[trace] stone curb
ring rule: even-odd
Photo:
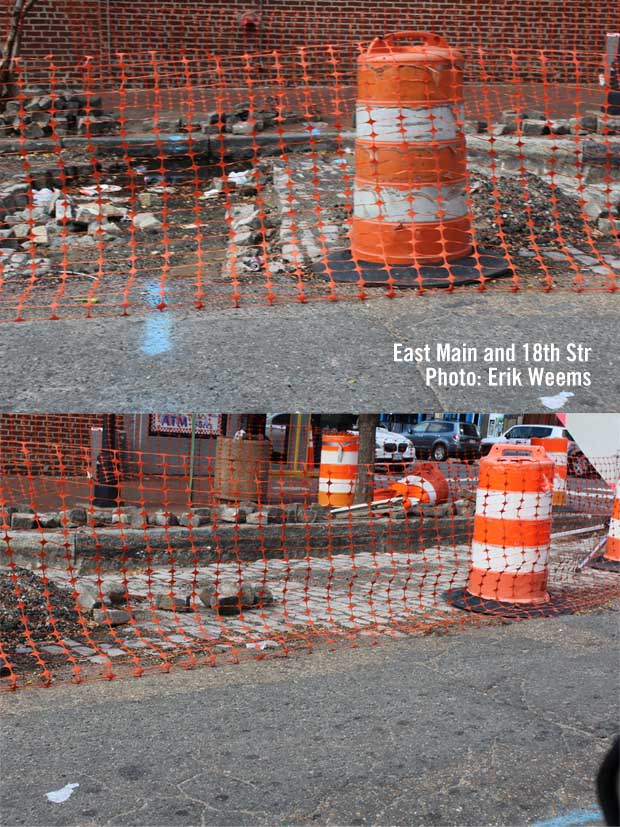
[[[224,562],[290,558],[317,557],[374,550],[378,553],[403,552],[414,553],[440,545],[448,546],[471,542],[473,526],[473,516],[431,518],[417,514],[409,519],[342,524],[328,523],[265,525],[259,528],[251,525],[233,525],[205,526],[192,529],[179,527],[142,529],[108,528],[59,532],[28,531],[10,532],[0,543],[0,566],[10,562],[30,568],[45,566],[73,566],[77,574],[141,569],[153,566],[169,566],[205,565],[218,561]],[[581,513],[554,513],[553,531],[564,531],[598,524],[600,517]]]

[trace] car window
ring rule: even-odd
[[[416,434],[422,433],[426,431],[428,424],[428,422],[424,422],[415,425],[409,429],[409,432]]]
[[[467,436],[475,437],[479,436],[476,426],[470,423],[459,423],[459,429],[460,433]]]
[[[431,422],[428,426],[427,433],[439,433],[445,431],[444,423],[438,422]],[[450,427],[447,428],[450,430]]]
[[[505,434],[506,438],[511,439],[525,439],[530,437],[530,432],[531,430],[529,426],[516,426],[511,429]]]
[[[530,436],[536,438],[546,438],[552,435],[552,427],[536,426],[531,427],[531,432]]]
[[[274,416],[272,420],[272,425],[288,425],[290,421],[290,414],[279,414]]]

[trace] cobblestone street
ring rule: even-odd
[[[469,547],[463,546],[428,549],[424,555],[367,553],[295,560],[263,560],[250,563],[223,563],[195,568],[178,568],[125,575],[132,622],[110,629],[110,641],[97,643],[97,650],[71,638],[63,641],[76,658],[99,665],[139,650],[140,656],[170,654],[209,647],[218,655],[234,648],[280,649],[290,636],[340,635],[353,630],[364,635],[404,636],[410,630],[444,622],[468,622],[475,618],[446,604],[443,592],[466,583],[469,563]],[[573,570],[590,549],[585,542],[555,543],[550,560],[549,587],[568,591],[613,583],[614,573],[587,569],[577,575]],[[197,594],[206,578],[217,582],[220,588],[251,583],[267,586],[274,598],[273,604],[232,616],[218,615],[202,604]],[[188,598],[193,611],[164,611],[155,607],[155,596],[172,592],[177,597]],[[120,576],[95,575],[80,577],[79,582],[104,590]],[[58,586],[69,587],[70,574],[66,570],[50,569],[46,575]],[[64,649],[51,641],[38,647],[48,655],[61,655]],[[16,653],[27,654],[29,647],[21,645]]]

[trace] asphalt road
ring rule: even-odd
[[[1,819],[3,825],[242,825],[246,824],[405,825],[535,825],[539,827],[581,827],[603,824],[596,806],[593,777],[618,725],[618,613],[606,612],[474,629],[450,635],[403,639],[385,645],[222,667],[79,686],[63,685],[47,690],[26,690],[0,699],[2,728]],[[45,794],[78,783],[65,803],[49,803]]]
[[[616,338],[620,297],[616,294],[474,292],[470,290],[450,294],[434,292],[388,299],[218,311],[170,311],[135,317],[4,324],[1,331],[0,411],[146,411],[191,409],[237,411],[292,410],[313,411],[432,410],[489,410],[548,411],[542,399],[567,390],[575,395],[565,399],[564,411],[620,411],[620,358]],[[442,387],[425,384],[425,365],[393,362],[395,341],[410,347],[436,346],[436,342],[482,346],[517,346],[517,362],[496,366],[526,371],[521,346],[523,342],[556,344],[562,351],[561,361],[550,366],[556,369],[578,369],[590,373],[591,386],[572,388],[531,386],[524,375],[524,385],[489,387],[486,363],[473,366],[481,375],[481,384],[470,387]],[[567,364],[564,349],[571,341],[592,348],[588,363]],[[442,365],[452,370],[462,365]]]

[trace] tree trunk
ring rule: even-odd
[[[378,423],[378,414],[360,414],[358,419],[359,433],[358,467],[354,504],[367,503],[371,498],[374,476],[376,430]]]
[[[9,14],[9,23],[5,40],[0,53],[0,111],[4,111],[7,101],[15,97],[15,80],[13,74],[13,64],[16,57],[18,55],[23,25],[28,12],[38,0],[16,0]]]
[[[265,439],[266,419],[266,414],[246,414],[246,425],[245,427],[248,439]]]

